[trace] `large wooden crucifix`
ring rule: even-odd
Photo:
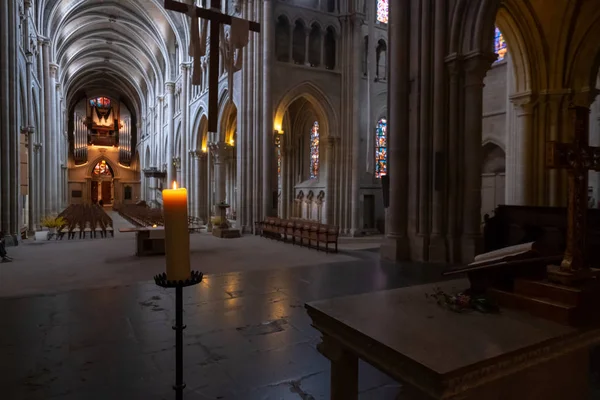
[[[218,101],[219,60],[220,30],[222,25],[231,25],[234,17],[215,11],[221,9],[221,0],[211,0],[211,9],[202,8],[193,6],[173,0],[164,0],[164,8],[168,10],[175,11],[180,13],[189,14],[190,6],[195,8],[194,14],[196,18],[201,18],[210,22],[210,35],[209,52],[210,56],[209,71],[209,82],[208,87],[209,91],[208,112],[208,132],[217,132],[218,128]],[[253,32],[260,32],[260,24],[255,22],[249,21],[249,30]],[[195,63],[194,68],[198,68]]]
[[[564,169],[568,170],[568,186],[567,229],[566,248],[563,260],[559,268],[549,271],[553,277],[565,284],[591,275],[590,267],[587,262],[586,249],[588,197],[588,170],[600,171],[600,147],[589,147],[589,108],[576,106],[568,109],[574,132],[573,143],[546,142],[546,164],[547,168]]]

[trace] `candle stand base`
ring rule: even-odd
[[[200,283],[203,278],[203,273],[192,270],[190,277],[184,281],[168,281],[165,273],[154,276],[154,280],[157,285],[164,288],[176,288],[176,313],[175,324],[173,328],[176,332],[176,381],[173,387],[176,393],[176,400],[183,400],[183,391],[186,386],[183,380],[183,331],[186,327],[183,323],[183,287],[192,286]]]

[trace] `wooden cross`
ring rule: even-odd
[[[576,106],[568,109],[574,131],[573,143],[560,143],[552,141],[546,143],[546,164],[547,168],[567,169],[568,173],[567,244],[563,260],[557,273],[564,275],[576,275],[585,274],[589,269],[586,258],[586,248],[588,197],[588,170],[600,171],[600,147],[589,147],[589,108]]]
[[[209,52],[210,56],[209,71],[208,129],[209,132],[217,132],[218,128],[218,90],[219,68],[219,37],[221,25],[231,25],[232,21],[232,17],[228,15],[208,9],[196,7],[195,12],[196,17],[205,19],[210,21],[210,35]],[[173,0],[164,0],[164,9],[186,14],[188,13],[188,4]],[[253,32],[260,32],[260,24],[255,22],[249,21],[249,30]],[[211,9],[221,9],[221,0],[211,0]]]

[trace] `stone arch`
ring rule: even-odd
[[[449,54],[488,53],[492,47],[493,43],[492,33],[497,13],[501,0],[459,0],[455,2],[454,7],[451,12],[449,39]]]
[[[193,125],[195,126],[193,132],[195,132],[194,138],[194,142],[192,145],[194,150],[206,152],[208,144],[208,119],[206,114],[202,112],[198,114],[200,118],[197,124]]]
[[[482,172],[485,173],[496,173],[494,174],[503,173],[506,171],[506,155],[504,149],[493,141],[489,140],[483,145],[482,150]]]
[[[338,128],[337,115],[327,95],[311,82],[306,81],[300,84],[286,92],[284,96],[278,101],[274,119],[274,129],[283,132],[283,120],[286,112],[291,104],[298,99],[302,97],[306,98],[313,106],[317,112],[319,118],[320,130],[322,138],[340,136],[337,134]]]
[[[536,20],[529,9],[520,6],[511,1],[506,1],[499,9],[496,18],[496,24],[506,39],[513,67],[514,77],[515,93],[536,92],[545,86],[548,79],[548,73],[544,53],[546,46]]]
[[[221,93],[219,104],[218,127],[217,137],[213,139],[217,141],[224,141],[226,140],[228,124],[232,109],[238,110],[232,98],[230,97],[231,93],[226,89]]]
[[[322,40],[324,39],[322,34],[322,30],[320,24],[314,21],[310,26],[309,42],[309,46],[308,63],[313,67],[317,67],[322,64],[321,55]]]
[[[595,22],[575,46],[572,56],[567,57],[571,62],[567,66],[565,79],[568,86],[576,91],[586,91],[590,93],[590,98],[583,98],[580,105],[588,106],[593,102],[596,95],[596,84],[600,66],[600,41],[596,38],[600,38],[600,14]]]

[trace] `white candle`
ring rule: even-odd
[[[173,182],[173,189],[167,189],[163,190],[164,225],[165,225],[165,241],[166,261],[167,279],[176,281],[190,279],[190,259],[189,238],[187,204],[187,189],[183,188],[178,189],[176,182]]]

